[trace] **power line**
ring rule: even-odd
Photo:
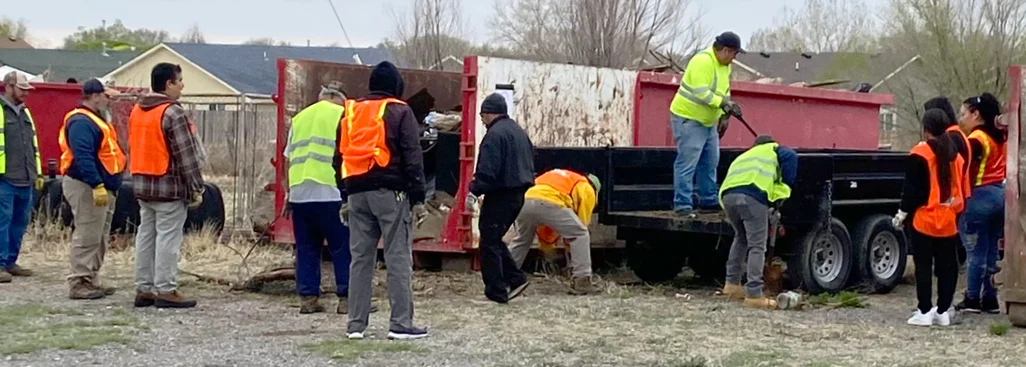
[[[354,47],[351,41],[341,20],[334,5],[332,0],[327,0],[329,3],[338,22],[339,26],[340,26],[347,41],[347,42],[351,48],[355,48]]]

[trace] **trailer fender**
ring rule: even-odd
[[[901,281],[905,271],[908,249],[904,233],[894,228],[891,222],[891,217],[883,214],[875,214],[862,219],[855,228],[852,239],[854,263],[852,277],[855,281],[861,281],[865,286],[868,293],[887,293],[894,289]]]

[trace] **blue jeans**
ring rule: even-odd
[[[20,187],[14,186],[5,180],[0,178],[0,268],[9,268],[16,264],[21,247],[24,234],[30,220],[33,200],[33,186]]]
[[[1004,222],[1004,184],[992,184],[972,189],[972,195],[967,201],[966,209],[959,219],[959,230],[962,237],[962,241],[967,253],[967,286],[966,297],[973,299],[992,298],[997,296],[997,290],[992,281],[992,275],[997,274],[998,248],[999,240],[1003,236]]]
[[[677,154],[674,164],[674,194],[673,205],[675,211],[687,211],[694,208],[693,198],[695,181],[697,181],[698,191],[698,207],[718,207],[717,169],[719,158],[719,135],[714,126],[707,127],[696,121],[677,116],[671,113],[670,121],[677,149]]]
[[[351,257],[349,243],[349,228],[342,224],[339,214],[342,202],[312,202],[310,203],[291,203],[293,223],[296,245],[296,274],[297,290],[300,296],[319,296],[321,280],[321,260],[322,248],[326,240],[332,257],[336,286],[336,294],[340,297],[348,297],[349,285],[349,274]]]

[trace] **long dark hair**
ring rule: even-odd
[[[978,112],[984,121],[981,129],[999,144],[1003,144],[1007,139],[1005,131],[999,128],[996,123],[997,116],[1001,115],[1001,109],[1000,102],[991,93],[984,93],[979,96],[969,98],[962,103],[972,112]]]
[[[951,124],[949,117],[942,109],[933,108],[926,111],[923,118],[923,130],[933,136],[926,141],[933,151],[936,157],[938,181],[940,192],[940,197],[942,202],[948,200],[951,196],[951,184],[952,178],[951,163],[958,156],[957,148],[953,139],[950,134],[946,134],[945,131]]]
[[[924,111],[932,109],[939,109],[943,111],[948,117],[950,121],[949,125],[954,125],[958,123],[958,119],[952,105],[947,97],[942,96],[938,96],[931,99],[927,101],[924,105]]]

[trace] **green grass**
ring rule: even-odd
[[[991,335],[1000,336],[1006,335],[1010,331],[1012,324],[1005,322],[998,322],[992,323],[989,327],[989,332]]]
[[[115,311],[109,317],[98,316],[84,318],[82,313],[74,310],[55,308],[39,304],[22,304],[0,307],[0,346],[0,355],[21,354],[31,353],[47,349],[86,350],[97,346],[109,344],[129,344],[133,329],[141,329],[139,320],[125,311]]]
[[[868,298],[855,292],[845,291],[837,294],[823,293],[818,295],[810,296],[807,299],[809,304],[819,307],[850,308],[865,308],[869,307]]]
[[[757,367],[780,366],[785,365],[783,362],[784,355],[776,351],[761,349],[755,350],[733,352],[726,357],[723,362],[723,366],[740,367]]]
[[[425,353],[429,350],[412,343],[392,341],[379,341],[361,340],[357,341],[343,340],[327,340],[314,344],[303,345],[302,349],[308,352],[343,361],[353,361],[363,356],[374,353],[400,353],[404,352],[419,353]]]

